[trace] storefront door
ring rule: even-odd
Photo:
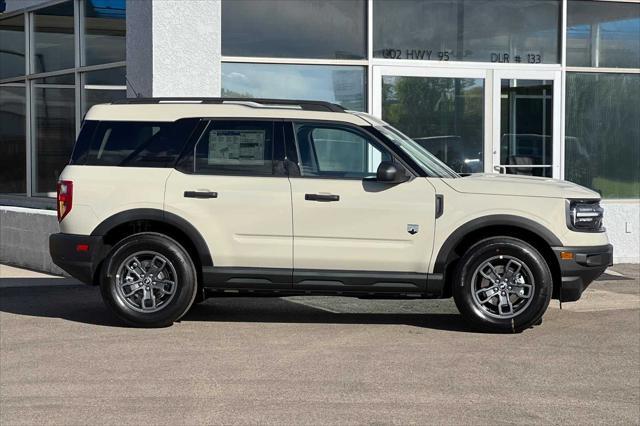
[[[560,177],[560,73],[555,71],[536,71],[404,66],[384,66],[373,66],[372,113],[399,129],[425,147],[459,173],[489,172]]]

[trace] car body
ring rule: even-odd
[[[135,325],[166,326],[181,317],[194,302],[210,296],[233,294],[275,296],[307,294],[395,298],[439,298],[455,296],[462,313],[476,326],[493,331],[518,331],[539,322],[552,296],[566,302],[577,300],[585,288],[612,263],[612,248],[602,227],[598,193],[569,182],[526,176],[488,174],[458,175],[417,144],[379,119],[323,102],[237,99],[133,99],[92,107],[87,114],[70,162],[60,177],[58,202],[61,233],[50,236],[50,252],[55,263],[82,282],[101,285],[104,298],[122,319]],[[157,306],[177,304],[180,297],[185,300],[169,314]],[[153,281],[153,272],[168,284],[163,288]],[[475,272],[464,269],[480,261]],[[496,257],[482,251],[489,246]],[[135,253],[146,253],[138,261]]]

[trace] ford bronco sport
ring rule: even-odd
[[[539,323],[552,298],[573,302],[612,263],[612,249],[602,225],[603,212],[597,193],[572,183],[545,178],[492,174],[458,175],[421,146],[387,124],[371,116],[322,102],[248,99],[165,99],[131,99],[93,107],[87,114],[70,159],[59,180],[57,206],[61,232],[50,237],[50,252],[55,263],[82,282],[100,286],[105,303],[124,321],[135,326],[166,326],[181,318],[195,302],[230,293],[239,296],[336,295],[366,298],[453,298],[466,321],[484,331],[517,332]]]

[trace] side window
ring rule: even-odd
[[[194,150],[195,158],[195,173],[204,174],[266,175],[274,175],[273,147],[274,143],[273,138],[274,126],[273,122],[263,121],[211,121],[203,134],[198,141]]]
[[[302,176],[309,176],[343,178],[363,178],[375,175],[379,164],[383,161],[391,161],[392,157],[386,149],[362,134],[352,129],[338,125],[328,125],[312,123],[295,123],[294,129],[299,155]]]
[[[170,167],[179,155],[197,120],[193,119],[185,119],[174,122],[155,122],[105,121],[99,122],[93,132],[85,164],[90,165],[144,167]],[[82,147],[81,139],[80,137],[75,149]],[[80,158],[80,154],[75,152],[73,157]]]

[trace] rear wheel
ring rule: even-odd
[[[464,255],[459,262],[453,284],[453,292],[456,305],[466,320],[474,327],[484,331],[495,332],[518,332],[539,323],[549,304],[552,292],[552,275],[544,258],[534,247],[519,239],[508,237],[491,237],[474,244]]]
[[[141,233],[129,237],[118,243],[107,257],[101,283],[101,292],[106,303],[122,320],[131,325],[143,327],[161,327],[170,325],[185,314],[194,301],[197,291],[197,277],[194,265],[185,249],[174,240],[164,235],[155,233]]]

